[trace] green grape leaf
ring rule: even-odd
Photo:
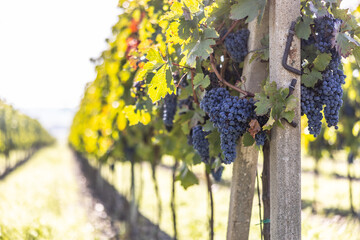
[[[242,139],[243,141],[243,145],[246,147],[251,146],[255,143],[255,139],[253,138],[249,132],[247,132],[243,135]]]
[[[190,121],[190,126],[188,127],[192,128],[196,126],[197,124],[198,126],[198,122],[201,123],[205,122],[204,121],[204,116],[205,118],[206,114],[202,109],[198,108],[196,108],[192,117]]]
[[[356,47],[355,47],[353,51],[353,55],[356,61],[358,66],[360,67],[360,47],[358,46]]]
[[[286,119],[288,122],[292,122],[293,119],[295,115],[295,112],[293,111],[290,111],[286,112],[282,112],[281,116],[280,114],[281,117]]]
[[[215,44],[215,40],[211,39],[199,39],[201,40],[193,41],[191,42],[184,47],[184,51],[183,52],[187,51],[186,57],[187,59],[186,63],[191,66],[194,66],[197,58],[206,59],[210,56],[209,55],[213,52],[213,50],[210,46]]]
[[[302,76],[301,82],[307,87],[314,87],[318,80],[322,79],[322,73],[316,70],[311,71],[307,68],[306,67]]]
[[[295,109],[297,105],[297,100],[295,96],[291,95],[286,99],[286,105],[285,112],[290,111],[296,110]]]
[[[238,0],[237,4],[232,5],[230,13],[230,18],[236,20],[242,19],[247,17],[246,22],[247,23],[248,23],[255,19],[259,14],[259,13],[263,12],[263,8],[264,8],[266,4],[264,4],[265,0]]]
[[[271,107],[271,105],[266,94],[262,92],[260,93],[256,93],[255,96],[255,100],[257,100],[257,102],[255,104],[256,108],[255,110],[257,115],[260,116],[264,115],[268,113]]]
[[[324,71],[329,64],[332,58],[330,53],[320,53],[316,58],[313,63],[314,64],[314,68],[319,71]]]
[[[167,66],[165,63],[156,73],[149,84],[148,85],[148,94],[151,99],[153,103],[159,101],[160,99],[165,97],[167,93],[171,94],[173,92],[172,88],[174,87],[172,81],[172,79],[168,79],[168,78],[172,78],[171,74],[166,73],[168,72]]]
[[[303,16],[298,22],[295,28],[296,34],[299,38],[306,39],[306,41],[309,37],[311,33],[311,29],[310,25],[313,23],[313,19],[307,16]]]
[[[357,46],[359,46],[359,43],[354,39],[346,33],[342,33],[340,32],[336,34],[334,39],[333,44],[340,55],[344,57],[348,57],[351,53],[352,49],[353,49]]]
[[[194,20],[190,20],[180,19],[179,23],[181,24],[178,27],[178,35],[182,40],[186,40],[190,37],[193,37],[191,33],[196,30],[197,30],[197,22]]]
[[[180,170],[179,174],[176,176],[176,180],[179,181],[180,181],[181,185],[186,189],[191,186],[199,183],[198,179],[194,173],[190,171],[188,167],[184,164]]]
[[[188,98],[188,97],[193,95],[192,87],[193,86],[189,85],[186,87],[181,89],[181,93],[179,97],[178,98],[179,100],[183,100]]]
[[[271,82],[267,81],[263,87],[263,91],[261,93],[255,94],[256,106],[255,110],[257,115],[262,115],[266,114],[270,111],[270,118],[266,125],[262,129],[271,129],[273,124],[280,121],[280,119],[285,118],[288,120],[294,118],[294,111],[297,105],[298,100],[292,95],[288,97],[289,92],[289,88],[277,88],[276,82]]]
[[[204,88],[208,87],[210,83],[210,80],[207,74],[204,78],[204,74],[200,73],[198,73],[194,78],[194,89],[196,89],[200,86],[202,86]]]
[[[210,121],[207,121],[203,126],[203,131],[212,131],[216,128],[212,125],[214,124]]]
[[[219,35],[215,29],[216,28],[205,28],[205,30],[203,32],[204,39],[214,38],[218,38],[219,36]]]
[[[206,136],[209,142],[209,150],[210,156],[218,157],[217,156],[222,153],[220,146],[220,135],[219,133],[215,128],[210,134]]]

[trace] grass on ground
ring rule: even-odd
[[[87,212],[82,203],[77,181],[78,179],[74,173],[74,163],[71,159],[71,152],[66,147],[60,146],[53,146],[39,151],[25,164],[5,178],[0,184],[0,240],[51,239],[83,240],[95,239],[94,229],[87,219]]]

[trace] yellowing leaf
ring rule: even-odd
[[[199,11],[200,10],[199,6],[200,7],[199,1],[195,0],[184,0],[182,1],[186,6],[187,7],[188,7],[191,12],[191,13],[195,13]]]
[[[167,79],[166,78],[166,74],[167,66],[165,63],[157,72],[153,78],[152,79],[150,84],[148,84],[148,89],[149,87],[148,94],[150,98],[151,98],[152,102],[156,102],[163,98],[167,93],[171,94],[173,92],[168,85]]]
[[[150,113],[146,112],[143,108],[140,113],[141,117],[140,118],[140,122],[145,125],[146,125],[151,121],[151,117]]]
[[[136,111],[136,106],[134,105],[129,105],[124,108],[124,113],[126,117],[129,121],[129,126],[135,125],[139,123],[140,119],[140,111]]]

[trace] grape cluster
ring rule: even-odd
[[[308,131],[316,137],[320,134],[321,130],[323,116],[322,109],[328,126],[329,127],[334,126],[337,130],[337,124],[339,120],[339,111],[342,105],[342,99],[343,93],[342,86],[345,82],[346,77],[339,68],[341,64],[341,57],[333,46],[332,41],[334,37],[335,26],[336,22],[342,20],[335,19],[330,15],[315,19],[315,24],[314,26],[315,34],[311,35],[308,40],[302,42],[302,47],[308,46],[313,44],[321,53],[331,53],[332,58],[329,64],[322,73],[322,80],[317,83],[314,88],[310,88],[303,85],[301,87],[301,109],[302,115],[306,114],[308,119]]]
[[[177,109],[177,96],[174,94],[167,94],[164,99],[163,120],[165,126],[168,131],[171,131],[173,124],[174,117]]]
[[[337,124],[339,120],[339,112],[343,102],[342,99],[343,93],[342,84],[344,84],[346,76],[344,75],[342,70],[339,69],[339,65],[341,64],[341,58],[339,53],[333,54],[331,62],[327,68],[323,73],[323,80],[321,85],[320,85],[318,90],[321,97],[322,102],[325,106],[324,110],[324,114],[328,127],[334,126],[337,130]]]
[[[228,52],[232,58],[235,62],[240,62],[244,61],[245,56],[248,54],[248,44],[247,44],[249,36],[250,33],[248,29],[242,29],[234,33],[230,33],[225,39],[225,46]]]
[[[303,116],[305,113],[308,119],[308,129],[310,133],[316,137],[320,134],[322,124],[321,119],[322,121],[323,116],[321,112],[323,108],[323,104],[320,100],[320,97],[315,88],[309,88],[303,85],[301,87],[301,112]]]
[[[314,28],[316,36],[316,40],[315,45],[319,51],[323,53],[325,52],[329,53],[332,47],[332,40],[334,37],[333,33],[334,33],[335,22],[338,21],[335,19],[330,15],[319,18],[314,19]]]
[[[264,145],[266,140],[267,140],[267,135],[265,131],[261,131],[259,132],[255,135],[255,137],[256,145],[261,146],[263,146]]]
[[[261,146],[263,146],[265,143],[267,139],[267,135],[266,131],[262,130],[256,134],[255,137],[256,145]],[[269,116],[267,115],[264,115],[260,116],[256,116],[256,118],[261,128],[268,122],[269,118]]]
[[[208,133],[203,131],[202,126],[195,126],[192,130],[192,144],[194,148],[198,153],[200,156],[202,161],[206,163],[208,163],[209,157],[209,143],[207,139],[205,138]]]
[[[255,109],[253,100],[241,99],[232,95],[224,88],[214,88],[206,93],[200,104],[201,109],[208,113],[210,119],[218,130],[220,134],[221,145],[220,144],[224,157],[223,162],[228,164],[234,161],[236,156],[236,143],[240,136],[242,136],[248,129],[250,120],[255,117],[254,109]]]
[[[224,166],[221,166],[217,169],[211,169],[211,174],[216,182],[220,182],[221,180],[222,175],[224,168]]]

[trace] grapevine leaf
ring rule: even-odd
[[[354,48],[353,52],[353,56],[354,56],[357,63],[360,68],[360,47],[358,46]]]
[[[189,170],[189,168],[184,164],[176,178],[176,180],[180,181],[181,185],[186,189],[191,186],[199,183],[197,178],[195,174]]]
[[[249,132],[247,132],[243,135],[242,139],[243,141],[243,145],[246,147],[251,146],[255,143],[255,139],[251,136]]]
[[[210,83],[210,79],[209,79],[208,75],[204,77],[204,74],[200,73],[198,73],[194,78],[194,89],[199,88],[197,87],[202,86],[204,88],[208,87]]]
[[[141,81],[148,73],[153,71],[165,64],[165,62],[162,57],[160,53],[161,52],[154,49],[152,47],[147,53],[146,57],[148,61],[143,67],[141,71],[140,70],[136,77],[137,81]]]
[[[281,117],[281,118],[285,118],[288,122],[292,122],[293,119],[295,115],[295,112],[293,111],[289,111],[287,112],[282,112]]]
[[[275,122],[274,117],[273,119],[272,115],[271,113],[268,121],[263,127],[263,130],[270,130]]]
[[[264,115],[268,113],[271,106],[266,94],[262,93],[256,93],[255,96],[255,100],[257,100],[257,102],[255,104],[256,108],[255,110],[257,115],[260,116]]]
[[[187,99],[190,95],[191,97],[193,93],[192,87],[193,86],[189,85],[186,87],[181,89],[181,93],[179,97],[179,100]]]
[[[351,54],[351,50],[355,48],[357,46],[359,46],[359,43],[354,39],[350,36],[348,34],[339,32],[340,33],[337,33],[334,39],[333,44],[338,52],[341,56],[346,57],[350,55]]]
[[[307,87],[314,87],[318,80],[322,79],[322,73],[316,70],[311,71],[311,72],[307,69],[305,69],[309,71],[304,71],[304,74],[302,76],[302,80],[301,80],[303,84]]]
[[[213,51],[212,47],[210,46],[215,44],[215,40],[211,39],[207,39],[203,40],[201,39],[195,42],[191,42],[187,45],[184,47],[184,51],[188,50],[187,56],[186,54],[187,59],[186,63],[191,66],[193,66],[196,61],[197,56],[198,57],[202,59],[207,59],[209,56]]]
[[[183,40],[185,40],[191,37],[191,33],[196,29],[197,29],[197,22],[194,20],[188,20],[182,19],[180,20],[180,24],[178,27],[178,36]]]
[[[202,123],[204,122],[204,118],[206,115],[206,114],[202,109],[198,108],[197,108],[192,117],[190,121],[190,126],[188,127],[192,128],[199,124],[197,123]]]
[[[348,9],[344,9],[334,8],[333,7],[332,12],[335,18],[343,20],[343,25],[347,25],[344,27],[342,27],[342,29],[346,29],[350,30],[355,29],[358,27],[357,22],[355,18],[355,17],[350,14]]]
[[[208,139],[210,147],[209,146],[210,152],[210,156],[217,156],[222,153],[220,146],[220,135],[219,133],[215,128],[210,134],[205,137]]]
[[[206,131],[211,131],[215,129],[215,127],[214,127],[212,122],[211,121],[207,121],[203,126],[203,131],[208,132]]]
[[[159,64],[164,64],[165,62],[162,57],[160,53],[160,51],[158,51],[153,48],[151,48],[147,53],[146,58],[150,61],[154,61]]]
[[[263,5],[264,0],[239,0],[238,3],[234,4],[231,8],[230,14],[230,18],[236,20],[242,19],[247,17],[246,22],[247,23],[248,23],[255,19],[258,15],[261,10],[261,7],[264,7],[264,3]]]
[[[295,28],[296,34],[299,38],[307,40],[309,37],[311,33],[311,28],[310,26],[313,22],[312,18],[311,18],[307,16],[303,16],[297,24]]]
[[[297,103],[297,98],[295,96],[291,95],[286,99],[286,105],[285,112],[292,111],[294,111],[296,109]]]
[[[192,12],[190,13],[195,13],[199,11],[200,9],[199,10],[200,5],[198,0],[182,0],[182,1],[187,8]]]
[[[151,115],[143,109],[141,110],[136,109],[136,106],[134,105],[129,105],[124,108],[124,111],[123,111],[126,117],[129,121],[129,126],[135,125],[139,123],[139,122],[145,125],[149,123],[151,120]]]
[[[148,85],[148,93],[153,103],[159,101],[160,99],[165,97],[168,92],[170,94],[174,92],[169,88],[174,86],[169,86],[168,82],[172,82],[167,80],[168,77],[172,77],[167,74],[167,66],[165,63],[156,73],[149,84]],[[174,83],[169,83],[172,84]]]
[[[324,71],[329,64],[332,58],[330,53],[320,53],[316,58],[313,63],[314,64],[314,68],[319,71]]]
[[[219,35],[215,29],[213,28],[206,28],[203,33],[203,35],[205,39],[214,38],[218,38],[219,36]]]
[[[170,10],[172,11],[167,11],[165,15],[160,18],[160,21],[167,20],[172,20],[181,17],[183,14],[183,10],[182,8],[183,6],[184,5],[179,2],[176,1],[171,5]]]

